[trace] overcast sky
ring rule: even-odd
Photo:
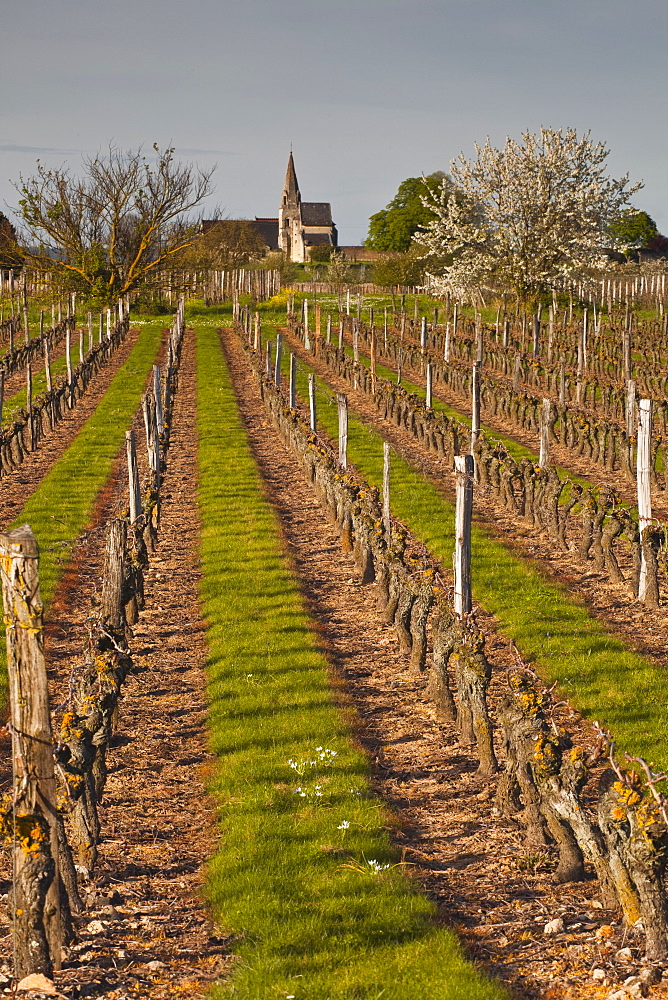
[[[48,165],[80,164],[80,156],[110,145],[174,144],[182,158],[217,167],[210,209],[217,205],[230,217],[276,216],[291,143],[303,199],[330,201],[342,244],[358,244],[366,235],[369,215],[385,206],[404,178],[445,168],[462,151],[468,158],[488,134],[497,145],[527,129],[574,127],[609,145],[608,173],[646,182],[634,201],[668,234],[666,112],[666,66],[668,6],[661,0],[305,0],[23,0],[4,9],[0,66],[0,206],[18,202],[10,181],[34,171],[37,156]]]

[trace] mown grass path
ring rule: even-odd
[[[560,584],[547,578],[538,563],[518,556],[481,522],[474,524],[472,536],[473,591],[475,599],[497,618],[500,632],[514,640],[522,656],[537,667],[547,681],[559,680],[560,689],[582,713],[610,728],[621,749],[647,758],[663,770],[668,764],[668,678],[664,670],[645,657],[629,649]],[[454,546],[454,506],[431,481],[398,456],[392,458],[392,512],[410,527],[447,569],[450,565]],[[348,458],[371,484],[382,487],[382,435],[365,420],[356,416],[352,404],[349,420]],[[335,441],[338,437],[337,406],[326,404],[321,396],[318,409],[319,426]],[[302,399],[307,399],[307,363],[302,350],[297,386]],[[316,379],[322,393],[331,399],[332,390],[326,379]]]
[[[210,327],[196,327],[198,347],[199,498],[202,524],[202,605],[208,627],[211,742],[219,760],[213,788],[220,803],[221,846],[209,868],[209,892],[218,922],[240,937],[235,949],[241,957],[230,984],[216,994],[252,1000],[293,997],[299,1000],[492,1000],[506,996],[502,988],[484,979],[463,957],[455,935],[435,924],[435,907],[409,884],[389,843],[383,806],[369,794],[366,761],[355,745],[328,683],[326,659],[321,655],[281,541],[277,517],[266,499],[240,416],[217,333]]]
[[[28,523],[40,545],[40,587],[48,621],[48,609],[74,543],[90,523],[99,494],[109,479],[115,458],[124,443],[125,435],[139,406],[148,375],[155,361],[162,341],[163,320],[143,326],[128,358],[115,375],[101,401],[69,447],[44,478],[9,528]],[[0,676],[6,685],[5,646],[3,637],[0,643]],[[0,701],[4,701],[4,695],[0,692]]]

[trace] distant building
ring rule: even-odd
[[[282,250],[292,262],[302,263],[308,260],[310,248],[317,245],[337,246],[338,238],[336,227],[332,220],[331,205],[325,202],[302,202],[295,170],[292,151],[289,157],[284,186],[277,218],[256,217],[248,223],[260,234],[268,251]],[[219,220],[202,220],[202,232],[207,232]]]
[[[302,202],[295,169],[292,151],[289,158],[285,181],[278,218],[278,236],[280,248],[292,262],[304,262],[308,259],[310,247],[323,244],[336,247],[338,240],[337,230],[332,220],[331,205],[325,202]]]

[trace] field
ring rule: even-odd
[[[70,844],[58,852],[64,948],[62,964],[54,951],[48,903],[13,909],[12,862],[28,872],[18,891],[30,897],[30,857],[50,857],[35,829],[17,837],[26,799],[6,798],[1,817],[8,844],[0,877],[18,932],[0,915],[2,974],[11,989],[29,960],[16,935],[43,941],[45,973],[64,997],[235,997],[247,1000],[548,1000],[668,995],[660,977],[668,959],[668,810],[660,774],[668,768],[665,680],[668,487],[668,338],[664,314],[644,297],[629,315],[617,301],[562,303],[538,324],[493,305],[480,311],[422,297],[352,296],[348,312],[338,296],[283,292],[267,301],[209,304],[194,296],[168,316],[118,315],[108,337],[75,316],[53,329],[49,376],[40,347],[33,350],[26,397],[26,355],[7,360],[1,446],[0,508],[5,533],[28,523],[39,544],[45,651],[59,796],[47,833],[60,825]],[[454,457],[470,451],[475,457],[471,543],[472,612],[459,617],[453,610],[457,494]],[[654,401],[645,462],[639,436],[640,399]],[[12,732],[3,730],[5,790],[11,789]],[[136,486],[129,487],[127,458],[132,428],[138,464]],[[638,496],[637,469],[648,485],[650,517]],[[343,395],[347,413],[345,463],[341,451]],[[3,662],[3,709],[8,719],[7,662]],[[39,325],[39,302],[30,311],[31,331]]]

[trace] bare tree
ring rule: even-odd
[[[154,144],[155,158],[147,159],[141,149],[124,151],[111,146],[108,153],[85,159],[83,176],[76,178],[68,168],[48,169],[38,161],[36,174],[14,184],[20,196],[19,215],[23,226],[18,240],[26,264],[36,270],[59,273],[67,284],[109,302],[136,288],[189,248],[197,234],[197,226],[187,215],[210,193],[212,170],[205,171],[195,166],[175,162],[173,148],[161,150]]]
[[[477,158],[468,162],[462,155],[451,163],[451,177],[459,197],[450,198],[451,186],[445,184],[434,194],[425,195],[424,202],[436,216],[416,238],[435,258],[451,254],[454,262],[443,271],[445,285],[465,290],[489,282],[513,288],[523,299],[584,268],[602,266],[607,260],[604,250],[608,228],[620,215],[624,206],[643,184],[629,184],[628,174],[618,180],[608,179],[603,170],[609,152],[603,143],[592,143],[588,133],[579,140],[575,130],[542,129],[539,135],[525,132],[520,143],[508,138],[502,150],[492,147],[488,138],[484,147],[476,146]]]

